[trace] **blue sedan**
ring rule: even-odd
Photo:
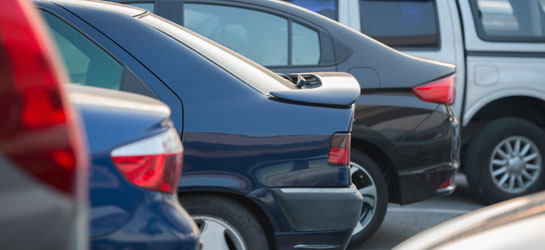
[[[178,186],[178,196],[199,227],[204,249],[344,249],[358,220],[362,205],[362,196],[352,184],[349,171],[350,151],[350,134],[354,113],[354,103],[360,92],[359,84],[351,75],[344,73],[299,74],[280,76],[233,52],[175,24],[140,9],[103,2],[79,1],[39,1],[38,5],[44,14],[68,69],[72,81],[92,86],[138,93],[159,99],[168,105],[172,111],[171,118],[185,147],[184,170]],[[140,239],[127,237],[127,241]]]

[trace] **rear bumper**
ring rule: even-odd
[[[287,222],[292,230],[287,232],[278,232],[275,234],[276,244],[278,249],[345,249],[351,236],[352,231],[358,221],[362,205],[362,197],[354,185],[349,187],[339,188],[275,188],[271,189],[275,201],[285,217]]]
[[[198,229],[189,215],[179,204],[175,195],[165,194],[154,192],[145,192],[142,203],[132,216],[130,220],[117,230],[109,234],[92,239],[91,243],[92,249],[161,249],[194,250],[199,249],[199,233]]]
[[[356,225],[360,215],[362,204],[362,197],[354,185],[346,188],[273,188],[272,192],[275,199],[294,231],[304,232],[327,231],[351,229]]]
[[[440,105],[439,108],[445,108],[445,113],[436,111],[409,135],[405,138],[403,155],[405,156],[400,162],[399,166],[403,166],[402,170],[398,170],[398,200],[400,204],[406,204],[421,201],[450,194],[454,191],[455,186],[452,182],[459,168],[459,156],[461,144],[460,125],[453,112],[449,106],[444,105]],[[442,186],[447,180],[451,180],[451,184],[447,186]]]
[[[453,180],[459,167],[457,162],[452,163],[448,163],[436,165],[431,167],[407,173],[400,174],[399,179],[400,197],[402,197],[401,204],[405,204],[412,203],[436,197],[445,196],[450,194],[455,191],[455,186],[453,182],[448,186],[439,188],[447,180]]]

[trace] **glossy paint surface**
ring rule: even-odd
[[[294,233],[268,189],[272,187],[345,187],[351,185],[347,166],[329,166],[327,160],[331,136],[337,132],[346,132],[350,130],[354,110],[353,106],[342,107],[322,105],[302,104],[274,98],[257,91],[249,84],[240,80],[186,46],[135,18],[97,7],[86,7],[67,3],[59,5],[63,8],[53,12],[69,21],[96,41],[106,41],[99,43],[117,58],[123,58],[122,62],[142,78],[151,72],[161,84],[147,85],[174,111],[180,103],[183,108],[183,121],[173,120],[174,125],[181,135],[184,146],[184,167],[179,189],[181,196],[186,192],[202,192],[231,194],[250,202],[268,218],[275,234]],[[324,238],[324,241],[340,242],[340,247],[347,243],[351,230],[346,230],[335,237]],[[160,91],[171,90],[180,100],[164,98]],[[276,242],[280,247],[288,243]],[[97,34],[95,30],[100,30],[103,34]],[[84,19],[86,23],[78,22]],[[53,7],[47,9],[53,11]]]
[[[168,118],[170,114],[166,106],[154,100],[130,94],[86,87],[68,88],[70,100],[80,112],[86,132],[92,163],[90,169],[90,221],[91,245],[93,249],[117,249],[121,248],[140,249],[155,249],[159,246],[163,249],[195,249],[197,243],[198,232],[192,220],[178,204],[175,194],[166,194],[145,190],[132,185],[121,175],[111,159],[111,151],[115,148],[165,131],[172,126]],[[129,105],[134,101],[139,101],[140,106]],[[147,100],[149,103],[140,103]]]
[[[443,194],[436,193],[437,186],[452,176],[458,170],[459,136],[459,123],[449,106],[425,102],[417,98],[412,91],[412,87],[432,81],[456,72],[453,65],[410,56],[399,52],[373,40],[364,35],[314,13],[300,8],[295,8],[281,1],[263,1],[241,0],[236,2],[223,0],[178,0],[160,1],[148,0],[155,3],[155,13],[182,25],[182,16],[174,13],[183,13],[183,3],[194,3],[211,4],[252,9],[276,15],[288,19],[317,30],[335,45],[334,49],[337,56],[334,65],[318,66],[282,66],[270,68],[274,71],[282,73],[331,71],[345,72],[355,75],[361,86],[361,95],[358,99],[352,136],[352,149],[367,153],[378,152],[385,157],[373,158],[378,162],[387,161],[382,170],[392,180],[389,188],[391,201],[403,204],[419,201]],[[138,0],[112,0],[123,3],[142,2]],[[176,7],[178,11],[169,11]],[[421,172],[427,173],[422,177]]]

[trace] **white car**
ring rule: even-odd
[[[393,249],[397,250],[445,249],[468,249],[491,250],[530,249],[542,249],[545,245],[545,231],[542,229],[545,224],[545,193],[541,193],[530,196],[518,198],[498,204],[483,208],[469,214],[450,220],[423,232],[403,242]]]

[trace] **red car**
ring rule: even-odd
[[[0,166],[0,249],[84,249],[88,248],[86,152],[77,120],[68,103],[62,85],[68,79],[56,56],[45,28],[33,5],[25,0],[3,0],[0,10]]]

